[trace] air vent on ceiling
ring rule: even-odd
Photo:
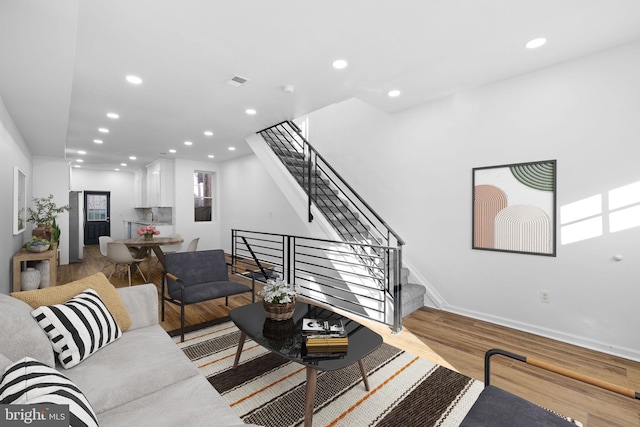
[[[226,83],[227,84],[234,87],[238,87],[248,82],[250,80],[246,78],[238,75],[234,75]]]

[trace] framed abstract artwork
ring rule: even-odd
[[[472,248],[476,249],[548,256],[556,256],[556,160],[485,167],[473,168],[473,201]]]

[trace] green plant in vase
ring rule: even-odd
[[[53,199],[53,195],[51,194],[45,197],[36,197],[32,199],[32,207],[28,207],[26,221],[39,225],[32,232],[33,235],[39,237],[52,241],[59,242],[60,231],[56,224],[57,231],[52,225],[59,214],[70,210],[69,205],[57,206]],[[55,241],[54,238],[54,234],[57,234]]]

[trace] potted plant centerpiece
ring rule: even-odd
[[[57,206],[53,199],[53,194],[50,194],[46,197],[36,197],[32,199],[33,207],[28,207],[26,220],[37,225],[38,226],[31,231],[33,236],[51,241],[54,235],[59,236],[59,230],[57,231],[52,225],[60,213],[70,210],[69,205]]]
[[[287,320],[291,318],[295,309],[296,299],[297,293],[292,286],[286,283],[279,277],[276,279],[269,279],[264,287],[258,294],[263,297],[263,304],[267,318],[274,320]]]

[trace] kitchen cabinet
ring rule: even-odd
[[[139,169],[134,172],[133,190],[134,200],[134,206],[138,208],[146,206],[146,174],[144,169]]]
[[[158,160],[147,165],[146,172],[146,207],[172,207],[174,198],[174,168],[173,161],[167,160]]]

